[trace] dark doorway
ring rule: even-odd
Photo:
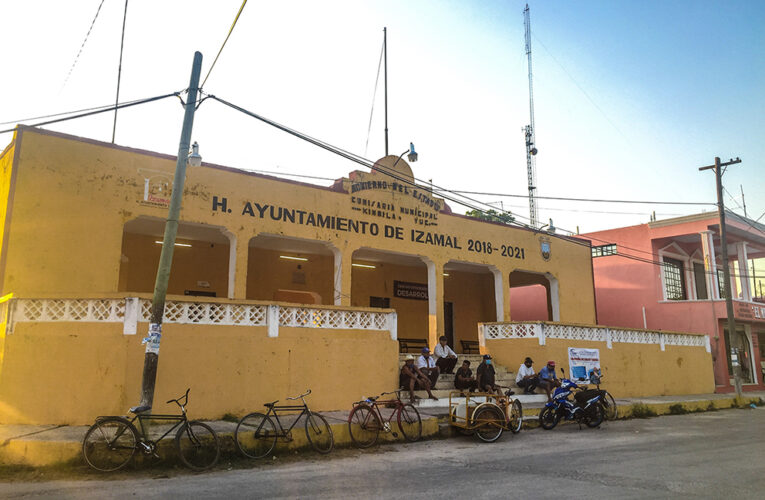
[[[444,302],[444,334],[447,338],[448,345],[455,349],[454,342],[453,315],[453,302]]]
[[[697,300],[704,300],[708,299],[707,289],[706,282],[706,272],[703,264],[697,263],[693,263],[693,268],[695,283],[696,295]]]
[[[390,297],[380,297],[370,296],[370,307],[379,308],[383,308],[387,309],[390,308]]]

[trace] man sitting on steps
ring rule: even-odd
[[[538,384],[538,378],[532,367],[533,362],[530,357],[526,357],[524,363],[520,365],[516,378],[516,385],[524,389],[524,394],[535,394],[534,390]]]
[[[414,403],[415,399],[414,390],[426,390],[430,398],[435,400],[439,399],[432,394],[430,381],[425,375],[414,363],[414,356],[408,355],[405,359],[405,363],[400,370],[399,383],[399,387],[410,392],[410,402]]]
[[[434,349],[434,356],[436,359],[436,364],[441,373],[452,374],[457,361],[457,355],[447,344],[448,340],[446,336],[441,336],[438,343]]]
[[[496,392],[498,396],[502,396],[502,388],[495,383],[495,371],[490,354],[484,354],[482,363],[477,368],[476,372],[479,390],[489,393]],[[508,396],[514,394],[513,390],[509,390],[504,393]]]
[[[477,389],[478,384],[472,374],[472,370],[469,368],[470,364],[470,360],[464,360],[462,367],[458,369],[455,376],[454,385],[456,389],[463,390],[467,390],[471,392]]]
[[[431,357],[429,348],[425,347],[421,351],[422,355],[418,358],[416,363],[417,367],[430,381],[431,387],[435,388],[441,370],[436,365],[435,361],[432,356]]]

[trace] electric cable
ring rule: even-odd
[[[94,25],[102,7],[104,0],[100,1],[97,11],[93,19],[84,39],[76,56],[71,66],[61,87],[61,91],[65,87],[72,72],[88,39]]]
[[[535,199],[540,199],[566,201],[589,202],[617,203],[634,204],[678,205],[712,205],[716,206],[716,203],[710,202],[681,202],[659,201],[629,200],[607,199],[597,199],[581,198],[563,197],[535,196]],[[521,198],[528,198],[528,195],[486,192],[466,191],[459,190],[454,193],[481,195],[502,197]]]
[[[210,68],[201,85],[200,84],[200,89],[203,88],[212,71],[228,40],[231,35],[236,24],[248,0],[243,0],[242,4],[233,22],[225,39],[222,44],[220,49],[215,58]]]
[[[117,105],[112,105],[91,111],[63,118],[32,124],[30,127],[38,127],[50,124],[81,118],[119,109],[125,108],[141,104],[144,104],[175,96],[180,97],[181,92],[174,92],[167,94],[145,99],[141,99]],[[16,130],[16,126],[10,129],[0,130],[0,134],[12,132]]]

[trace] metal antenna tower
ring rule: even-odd
[[[531,35],[529,7],[527,3],[524,12],[525,40],[525,48],[528,62],[529,96],[530,124],[524,127],[526,151],[528,185],[530,218],[530,225],[535,228],[538,224],[538,213],[535,200],[536,186],[536,173],[535,156],[537,152],[535,145],[534,114],[533,87],[531,45]]]

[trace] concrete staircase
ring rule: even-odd
[[[450,392],[455,390],[454,383],[455,374],[440,374],[436,386],[432,391],[433,395],[437,397],[439,401],[429,400],[426,391],[415,391],[415,395],[420,398],[416,401],[415,405],[420,408],[428,408],[448,410]],[[521,400],[522,404],[531,403],[543,403],[548,400],[544,392],[533,395],[522,395],[523,390],[515,386],[515,373],[508,371],[506,367],[494,363],[495,380],[498,385],[512,388],[516,393],[515,398]],[[455,373],[465,359],[470,361],[470,367],[475,377],[477,366],[482,362],[482,354],[458,354],[458,361],[454,369]],[[408,353],[399,353],[399,368],[404,364]],[[408,398],[408,390],[401,393],[402,400]],[[419,355],[412,354],[416,359]]]

